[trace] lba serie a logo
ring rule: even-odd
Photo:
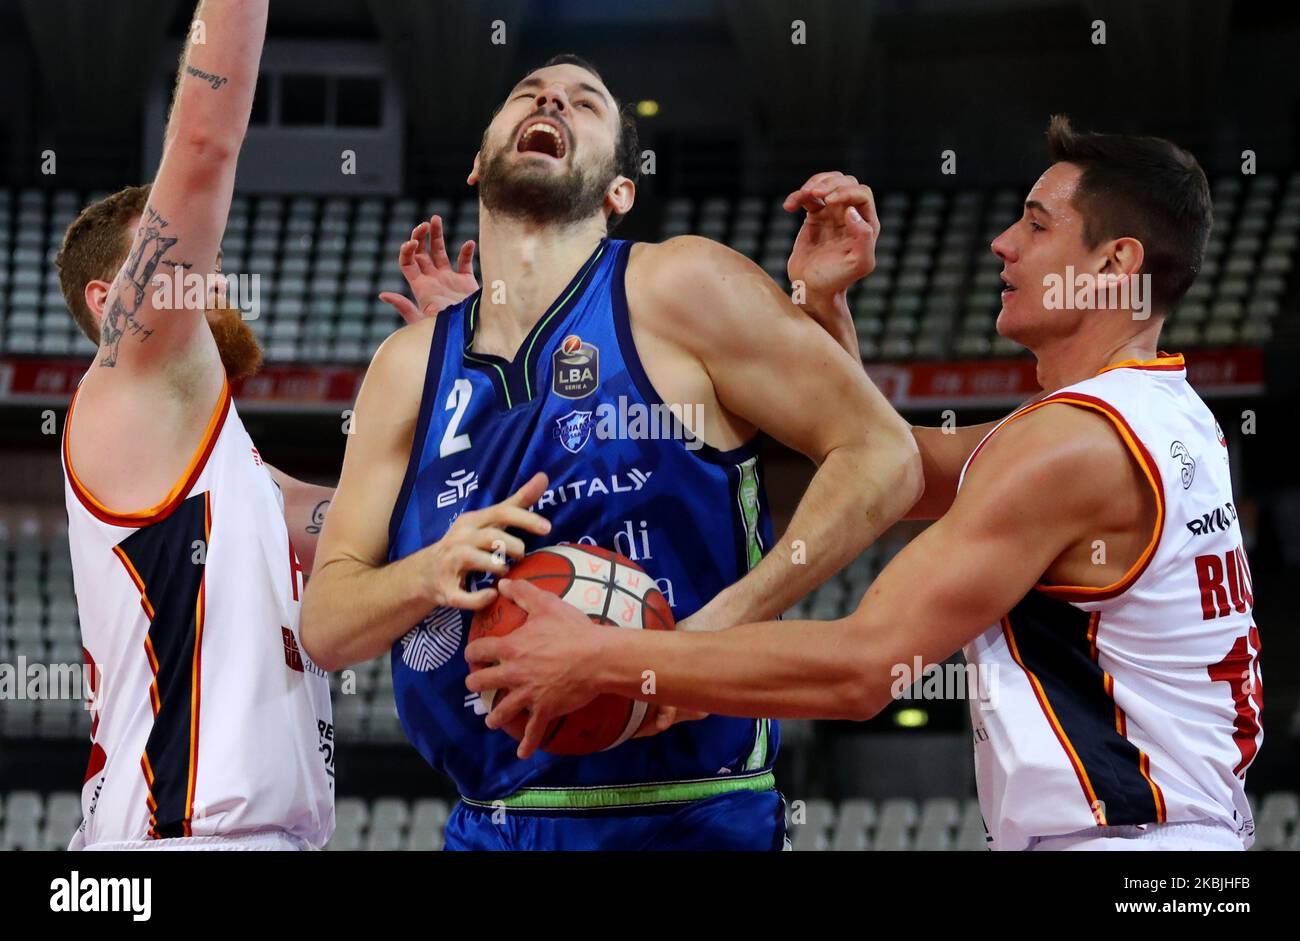
[[[599,351],[595,346],[584,342],[575,333],[565,337],[553,355],[553,392],[559,396],[571,399],[583,398],[594,392],[599,384]]]

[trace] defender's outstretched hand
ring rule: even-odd
[[[577,608],[523,580],[503,579],[496,584],[501,594],[529,614],[525,624],[506,636],[477,638],[466,646],[465,657],[472,664],[484,664],[485,668],[468,674],[465,685],[472,692],[506,688],[510,691],[497,701],[485,721],[489,728],[502,728],[523,711],[530,713],[526,729],[517,751],[519,759],[529,758],[542,743],[551,720],[587,705],[598,693],[587,666],[609,628],[594,624]]]
[[[465,657],[472,664],[481,664],[485,667],[468,675],[465,684],[471,692],[508,688],[508,694],[497,701],[485,721],[489,728],[500,729],[525,710],[530,717],[516,754],[522,759],[528,759],[541,745],[551,720],[580,708],[594,699],[598,692],[590,664],[600,645],[619,629],[593,624],[583,613],[554,595],[522,580],[503,579],[496,584],[501,594],[529,614],[526,623],[507,636],[478,638],[467,645]],[[664,731],[677,722],[703,718],[708,714],[654,706],[635,737],[644,737]]]
[[[411,238],[400,247],[398,260],[399,266],[415,298],[414,303],[402,293],[380,292],[379,298],[395,308],[408,324],[434,316],[440,311],[460,301],[479,288],[471,266],[476,245],[472,239],[464,242],[454,268],[447,253],[441,216],[435,214],[429,221],[420,223],[411,233]]]
[[[871,190],[852,176],[832,171],[814,175],[799,189],[787,196],[783,207],[790,212],[805,211],[805,217],[788,260],[787,271],[792,283],[802,282],[807,296],[803,307],[838,339],[845,330],[846,324],[824,322],[825,317],[852,319],[843,296],[850,286],[873,271],[876,265],[875,249],[880,227]]]
[[[876,266],[875,249],[880,227],[871,189],[852,176],[833,171],[814,175],[799,189],[788,195],[783,205],[787,212],[796,212],[802,208],[806,214],[788,262],[787,271],[792,280],[803,280],[810,294],[829,296],[844,291],[855,282],[871,273]]]

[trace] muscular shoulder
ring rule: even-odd
[[[382,377],[395,376],[410,376],[413,369],[417,371],[422,380],[437,322],[436,318],[428,318],[400,328],[383,341],[372,358],[368,375],[377,374]]]
[[[387,338],[375,352],[365,376],[359,402],[364,402],[372,409],[397,412],[418,410],[432,339],[436,324],[436,318],[429,318],[400,328]]]
[[[670,239],[661,243],[640,243],[632,247],[627,270],[626,283],[631,311],[652,311],[657,327],[665,325],[687,329],[694,335],[718,336],[744,327],[753,328],[753,321],[746,318],[745,312],[761,317],[774,308],[770,296],[784,294],[765,272],[749,259],[726,246],[703,237],[686,235]]]
[[[1065,403],[1050,403],[1035,407],[1004,425],[987,440],[969,467],[960,496],[990,501],[1010,513],[1054,519],[1069,517],[1091,525],[1109,521],[1120,524],[1141,507],[1146,495],[1133,457],[1111,421],[1099,413]]]
[[[683,235],[658,243],[638,243],[632,247],[628,270],[629,277],[651,277],[660,282],[671,282],[679,286],[691,286],[692,281],[698,284],[749,272],[755,266],[744,256],[716,241],[701,236]]]

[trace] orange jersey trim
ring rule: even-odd
[[[1009,617],[1004,617],[1001,621],[1001,627],[1008,644],[1008,648],[1013,658],[1028,678],[1042,710],[1073,768],[1091,812],[1096,817],[1101,807],[1096,792],[1077,752],[1065,732],[1048,699],[1039,679],[1025,664],[1022,658],[1011,627]],[[1106,825],[1103,809],[1098,823]]]
[[[1141,468],[1156,498],[1157,512],[1151,539],[1137,560],[1119,580],[1107,586],[1082,586],[1054,585],[1038,582],[1034,587],[1048,596],[1069,601],[1091,601],[1108,600],[1121,594],[1129,588],[1145,570],[1153,557],[1162,535],[1165,517],[1165,503],[1162,480],[1156,463],[1121,414],[1105,401],[1082,393],[1071,392],[1055,394],[1025,407],[1009,416],[985,438],[972,454],[967,465],[967,472],[985,443],[1007,424],[1042,407],[1059,403],[1095,410],[1109,419],[1115,426],[1120,436]],[[1181,363],[1181,355],[1177,359]]]
[[[192,836],[192,823],[199,753],[199,734],[201,695],[201,675],[202,647],[206,606],[206,570],[200,582],[195,615],[196,632],[194,653],[192,662],[191,703],[191,726],[188,783],[184,819],[184,835]],[[206,552],[209,545],[212,520],[211,491],[204,493],[205,529],[204,543]]]
[[[150,665],[153,678],[149,689],[154,718],[156,718],[161,708],[161,702],[158,690],[157,677],[159,665],[150,637],[146,635],[144,645],[148,661]]]
[[[147,807],[150,812],[148,836],[152,839],[160,839],[160,836],[156,830],[157,822],[156,818],[157,804],[153,796],[152,791],[154,780],[154,775],[146,751],[141,758],[141,766],[147,789],[146,800]]]
[[[1097,373],[1097,376],[1114,369],[1127,368],[1134,368],[1147,370],[1170,371],[1185,369],[1185,361],[1182,354],[1172,354],[1158,353],[1156,358],[1142,361],[1130,359],[1106,366]]]
[[[203,435],[186,469],[166,497],[159,503],[147,509],[129,512],[118,512],[101,503],[78,478],[71,460],[69,435],[72,417],[78,392],[74,392],[65,423],[65,432],[63,440],[63,459],[67,478],[72,489],[85,509],[102,522],[117,526],[140,528],[164,519],[180,504],[199,477],[222,429],[231,403],[229,382],[223,377],[222,388]]]
[[[1166,822],[1166,806],[1162,791],[1150,775],[1149,756],[1138,747],[1139,761],[1139,771],[1151,790],[1157,813],[1157,822]],[[1116,731],[1123,738],[1128,740],[1126,715],[1115,699],[1113,675],[1102,669],[1104,691],[1114,704]],[[1088,639],[1091,659],[1100,666],[1096,641],[1101,613],[1094,610],[1091,615],[1089,624]]]
[[[119,545],[111,549],[125,567],[128,574],[139,592],[141,606],[151,623],[155,616],[155,611],[152,604],[147,595],[146,587],[134,566]]]

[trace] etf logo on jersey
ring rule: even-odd
[[[565,338],[553,354],[552,371],[553,376],[552,389],[556,395],[571,399],[580,399],[594,392],[599,384],[599,351],[594,345],[584,342],[574,333]]]
[[[468,471],[462,468],[453,472],[451,476],[444,481],[450,488],[439,492],[436,499],[437,508],[444,508],[459,500],[463,500],[471,493],[478,489],[478,474],[474,471]]]

